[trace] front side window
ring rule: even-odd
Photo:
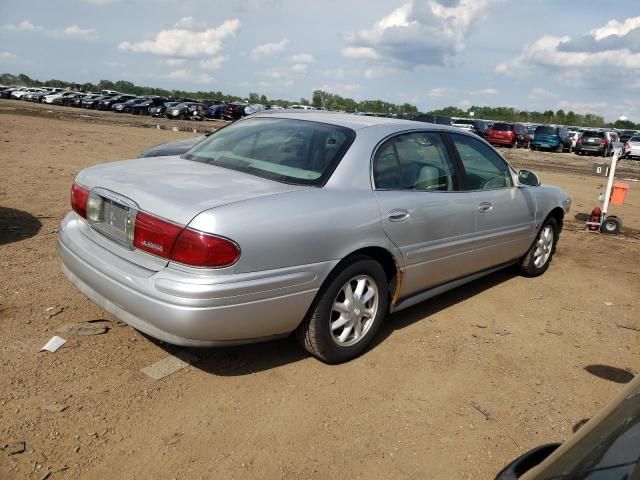
[[[214,133],[191,149],[184,155],[186,159],[232,169],[283,182],[304,185],[323,185],[356,136],[353,130],[339,126],[300,120],[272,118],[252,118],[231,125]]]
[[[419,191],[453,191],[455,187],[455,173],[444,143],[439,134],[426,132],[417,132],[399,135],[385,142],[377,151],[374,160],[374,181],[377,189],[399,189]]]
[[[467,189],[472,190],[507,188],[514,186],[510,168],[507,164],[491,147],[480,141],[465,135],[450,134],[451,138],[465,170],[465,181]]]

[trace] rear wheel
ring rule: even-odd
[[[547,270],[555,252],[556,245],[559,235],[559,230],[557,221],[553,217],[549,217],[542,226],[532,246],[518,264],[520,271],[524,276],[531,277],[535,277],[541,275]]]
[[[388,306],[388,282],[383,268],[379,263],[366,256],[358,256],[353,258],[336,273],[319,292],[306,317],[296,331],[296,336],[303,347],[314,356],[328,363],[339,363],[351,360],[363,352],[377,332],[386,314]]]
[[[562,142],[560,142],[557,147],[556,150],[558,153],[562,153],[564,150],[564,146]]]

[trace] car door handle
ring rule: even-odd
[[[482,202],[478,207],[478,211],[482,213],[486,213],[492,210],[493,209],[493,205],[491,203],[487,202]]]
[[[410,215],[408,210],[401,209],[397,209],[389,212],[388,217],[389,221],[394,222],[401,222],[408,219]]]

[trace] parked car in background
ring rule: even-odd
[[[540,276],[549,268],[571,199],[561,188],[540,185],[537,175],[524,169],[517,173],[492,147],[475,135],[456,129],[395,119],[317,112],[259,112],[213,133],[181,156],[154,157],[96,165],[79,172],[71,191],[72,212],[61,222],[58,244],[64,273],[83,293],[107,311],[150,336],[175,344],[207,347],[253,342],[286,336],[295,331],[300,343],[313,355],[331,364],[350,360],[365,350],[389,312],[396,312],[514,263],[526,277]]]
[[[56,105],[73,106],[75,101],[78,100],[80,101],[88,95],[81,93],[76,93],[74,92],[69,95],[66,95],[55,98],[52,103]]]
[[[495,480],[632,480],[640,478],[640,376],[636,375],[634,379],[612,400],[563,444],[553,443],[537,447],[522,455],[506,467],[497,475]]]
[[[205,108],[203,104],[198,102],[183,102],[166,109],[165,116],[170,119],[179,119],[184,120],[193,119],[202,120],[205,115]]]
[[[569,151],[572,145],[572,141],[565,126],[543,125],[539,125],[534,132],[534,137],[529,147],[533,150],[553,150],[558,152]]]
[[[97,110],[110,110],[113,105],[117,103],[123,103],[136,97],[133,95],[124,94],[122,95],[116,95],[104,98],[99,101],[96,106]]]
[[[576,144],[575,153],[579,155],[597,155],[605,157],[609,155],[610,146],[609,141],[604,131],[592,130],[586,130]]]
[[[160,97],[155,97],[153,98],[149,98],[142,102],[135,104],[131,105],[131,113],[135,115],[150,115],[150,109],[161,106],[163,106],[166,101],[166,98]]]
[[[569,151],[571,152],[575,150],[578,141],[584,132],[584,130],[568,130],[568,133],[571,139],[571,143],[572,143],[571,147]]]
[[[114,94],[109,94],[105,95],[93,95],[82,100],[81,104],[82,108],[95,109],[99,102],[106,99],[111,98]]]
[[[1,90],[0,91],[0,98],[11,98],[11,93],[18,89],[18,87],[9,87]]]
[[[116,112],[123,113],[131,113],[132,109],[134,105],[142,103],[148,100],[147,98],[139,97],[135,97],[124,102],[115,103],[111,106],[111,110]]]
[[[474,119],[452,118],[452,127],[459,128],[474,133],[479,136],[486,139],[487,138],[489,129],[488,124],[485,120]]]
[[[234,121],[239,119],[245,116],[245,108],[247,105],[243,103],[227,103],[223,108],[221,113],[221,117],[226,120]]]
[[[205,114],[206,118],[215,119],[221,119],[223,110],[227,103],[219,101],[214,101],[214,103],[207,108]]]
[[[61,98],[79,93],[80,92],[70,91],[60,91],[58,92],[50,93],[44,96],[42,102],[45,103],[49,104],[53,104],[55,100]]]
[[[26,88],[26,87],[23,89],[18,89],[14,91],[11,93],[11,97],[15,99],[22,99],[22,97],[28,94],[38,92],[42,90],[38,88]]]
[[[37,90],[29,92],[22,96],[21,99],[27,101],[39,103],[42,99],[43,97],[49,93],[49,91],[44,89],[37,89]]]
[[[633,136],[626,141],[624,148],[624,157],[629,159],[636,158],[640,157],[640,135],[636,136]]]
[[[514,148],[528,146],[529,141],[526,128],[523,124],[517,123],[495,122],[488,132],[487,141],[493,145],[508,146]]]
[[[181,103],[182,102],[168,101],[170,102],[165,102],[159,105],[149,107],[149,114],[153,117],[164,117],[167,108],[171,108]]]
[[[139,158],[156,157],[176,155],[181,155],[191,149],[195,145],[211,134],[209,134],[162,144],[156,145],[148,148],[139,154]]]
[[[634,130],[621,130],[617,132],[619,137],[619,140],[623,143],[627,142],[631,137],[639,135],[640,133]]]

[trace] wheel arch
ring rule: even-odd
[[[565,214],[564,210],[560,207],[554,207],[545,218],[545,222],[547,218],[553,218],[555,219],[557,223],[559,228],[559,232],[562,231],[563,227],[563,223]]]

